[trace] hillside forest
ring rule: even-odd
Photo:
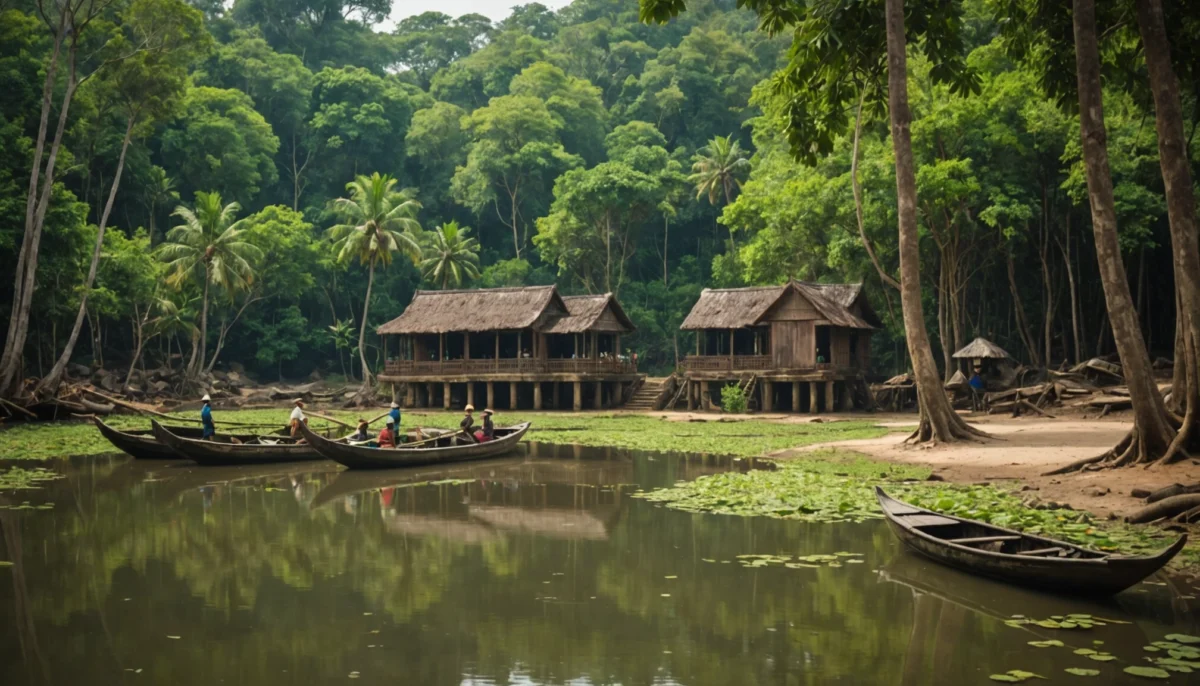
[[[0,318],[8,322],[0,395],[12,397],[59,383],[74,362],[121,371],[165,364],[195,377],[236,364],[262,380],[307,378],[314,371],[358,380],[383,364],[373,328],[399,314],[417,289],[557,284],[563,293],[615,293],[639,330],[628,341],[646,372],[668,372],[695,341],[677,328],[702,289],[806,281],[862,282],[887,329],[873,337],[873,371],[882,377],[910,369],[900,302],[897,181],[883,70],[844,92],[821,94],[836,105],[818,118],[795,93],[807,45],[854,38],[830,34],[802,37],[795,17],[776,17],[768,3],[703,0],[681,3],[627,0],[578,0],[556,12],[536,3],[519,5],[502,21],[429,12],[384,25],[391,0],[11,0],[0,4],[0,260]],[[983,335],[1029,365],[1053,367],[1117,351],[1101,284],[1074,88],[1075,64],[1005,22],[1029,2],[963,0],[944,4],[955,29],[952,60],[910,43],[907,74],[919,236],[920,298],[939,373],[950,373],[950,352]],[[1154,110],[1131,3],[1103,3],[1104,113],[1119,242],[1141,336],[1153,357],[1174,357],[1177,293]],[[1188,159],[1200,159],[1196,73],[1179,71]],[[882,47],[884,2],[865,3],[881,20],[865,25]],[[1070,14],[1040,28],[1070,35]],[[851,171],[855,165],[861,185],[861,229]],[[945,73],[952,62],[971,78]]]

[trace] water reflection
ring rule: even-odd
[[[883,523],[825,525],[680,513],[628,497],[631,492],[736,466],[717,457],[642,455],[624,451],[530,444],[527,455],[445,468],[368,473],[340,472],[331,464],[218,469],[104,458],[63,463],[65,478],[26,498],[54,502],[52,511],[0,510],[1,556],[15,564],[0,571],[0,683],[214,683],[279,684],[342,683],[353,672],[370,684],[398,678],[410,684],[940,684],[985,683],[988,674],[1019,668],[1057,677],[1070,665],[1101,669],[1094,683],[1125,683],[1120,667],[1141,662],[1142,646],[1172,631],[1197,632],[1189,589],[1145,584],[1107,604],[1062,600],[963,575],[902,553]],[[861,552],[866,564],[821,569],[743,568],[735,556],[750,553],[828,553]],[[1041,617],[1075,611],[1132,622],[1079,633],[1004,626],[1014,612]],[[1027,641],[1055,637],[1074,649],[1099,640],[1121,660],[1095,664],[1064,649],[1035,649]]]

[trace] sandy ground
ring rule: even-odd
[[[971,483],[1011,479],[1020,481],[1042,501],[1055,501],[1102,516],[1124,516],[1142,507],[1144,502],[1129,495],[1133,489],[1155,489],[1175,483],[1194,483],[1200,481],[1200,464],[1190,460],[1162,467],[1110,469],[1054,476],[1042,476],[1046,472],[1080,459],[1100,454],[1118,442],[1129,429],[1132,423],[1123,420],[969,417],[969,421],[996,438],[991,440],[943,445],[927,448],[904,445],[905,433],[892,433],[880,438],[839,442],[836,446],[856,450],[885,461],[928,465],[948,482]],[[911,415],[884,415],[879,423],[886,426],[912,426],[915,417]],[[819,445],[781,452],[779,458],[796,458]]]

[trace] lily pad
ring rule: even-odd
[[[1111,661],[1117,659],[1113,655],[1106,653],[1100,653],[1098,654],[1088,655],[1087,657],[1092,660],[1104,662]]]
[[[1166,679],[1170,677],[1170,673],[1163,669],[1154,667],[1136,666],[1130,666],[1123,669],[1125,673],[1145,678],[1162,679]]]
[[[1165,638],[1170,641],[1183,644],[1200,644],[1200,637],[1183,634],[1168,634]]]
[[[1032,646],[1041,648],[1050,647],[1064,647],[1063,641],[1053,640],[1035,641],[1029,641],[1028,644]]]
[[[1078,676],[1096,676],[1100,674],[1099,670],[1083,668],[1066,668],[1064,671],[1070,674]]]
[[[1085,648],[1080,648],[1073,651],[1076,655],[1088,656],[1098,654],[1096,650]]]

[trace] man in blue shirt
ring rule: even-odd
[[[394,421],[397,430],[400,426],[401,422],[401,412],[398,403],[392,401],[391,405],[391,409],[387,416],[391,417]]]
[[[205,394],[202,399],[203,405],[201,410],[202,432],[202,440],[210,440],[215,434],[215,426],[213,422],[211,408],[211,399],[209,395]]]
[[[973,373],[968,382],[972,400],[972,411],[980,411],[982,408],[982,401],[983,395],[986,390],[986,384],[980,375],[980,367],[976,366],[973,371]]]

